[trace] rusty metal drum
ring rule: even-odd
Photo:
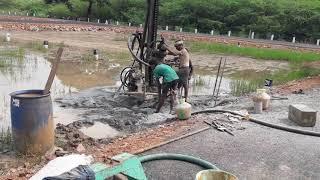
[[[10,94],[11,98],[11,121],[13,140],[14,146],[16,151],[25,154],[42,154],[54,147],[54,128],[52,108],[52,102],[51,98],[50,93],[43,95],[43,90],[26,90],[22,91],[17,91]]]

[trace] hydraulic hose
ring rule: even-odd
[[[144,64],[144,65],[149,67],[150,65],[142,60],[136,56],[130,47],[130,39],[132,38],[129,38],[127,44],[127,46],[130,52],[134,59],[140,63]]]
[[[213,169],[218,170],[218,168],[216,166],[209,162],[201,159],[186,155],[178,154],[166,153],[162,153],[160,154],[147,155],[145,156],[139,157],[140,162],[143,163],[152,161],[163,160],[173,160],[182,161],[197,165],[205,169]]]
[[[313,136],[320,137],[320,133],[312,131],[308,131],[294,128],[289,127],[276,124],[266,122],[262,121],[252,118],[250,118],[249,121],[262,125],[272,128],[273,128],[290,132],[299,134]],[[210,110],[205,110],[194,112],[191,114],[193,115],[207,113],[228,113],[239,116],[244,117],[243,115],[232,111],[227,110],[223,110],[209,109]]]

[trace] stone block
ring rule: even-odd
[[[296,123],[301,126],[307,127],[311,127],[315,126],[316,121],[317,117],[317,111],[305,105],[301,104],[292,104],[294,105],[289,105],[289,113],[288,118],[292,121]]]

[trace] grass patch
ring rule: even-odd
[[[277,49],[258,48],[250,47],[239,47],[235,45],[229,45],[213,43],[201,42],[191,42],[188,44],[192,52],[213,53],[226,54],[230,54],[249,57],[257,59],[270,60],[282,60],[296,63],[308,61],[315,61],[320,60],[320,55],[319,53],[307,52],[300,52],[291,50]]]
[[[274,84],[277,85],[281,84],[294,80],[301,79],[307,77],[315,76],[320,74],[320,69],[309,67],[301,67],[303,68],[298,68],[288,71],[279,71],[271,75],[271,79],[275,80],[274,81]]]
[[[128,37],[126,36],[117,36],[113,38],[113,41],[123,41],[127,42],[128,41]]]
[[[30,42],[26,42],[28,43],[24,44],[24,47],[34,51],[36,51],[44,53],[48,51],[49,50],[45,48],[44,49],[43,42],[37,41],[34,41]],[[52,48],[53,44],[50,44],[48,45],[52,47],[48,47],[51,48]]]
[[[13,149],[12,142],[12,134],[10,128],[6,129],[8,130],[3,129],[1,130],[0,135],[0,151],[9,151]]]
[[[201,76],[197,76],[199,77],[195,77],[193,80],[193,84],[192,82],[193,86],[204,86],[205,85],[205,81]]]
[[[283,84],[290,81],[300,79],[307,77],[318,75],[320,74],[320,69],[309,67],[302,67],[300,68],[296,67],[289,71],[287,70],[281,70],[274,73],[270,75],[264,74],[255,79],[250,80],[240,79],[232,80],[230,83],[231,93],[236,96],[240,96],[248,94],[256,91],[256,89],[264,87],[264,80],[268,78],[273,80],[273,85],[278,85]]]
[[[23,48],[19,48],[17,49],[8,49],[4,51],[1,51],[0,54],[1,56],[8,57],[23,57],[25,53],[24,49]]]
[[[104,51],[102,52],[101,53],[101,54],[105,59],[112,60],[110,59],[115,60],[119,60],[123,61],[130,60],[132,59],[131,54],[130,56],[129,52],[110,52]]]
[[[126,61],[132,59],[132,58],[128,52],[113,52],[103,51],[99,53],[99,59],[105,60],[107,61],[111,60]],[[91,51],[90,51],[85,54],[82,55],[81,58],[82,61],[95,61],[95,57],[92,53]]]
[[[5,57],[23,58],[25,54],[25,50],[22,48],[19,48],[15,49],[9,49],[1,50],[0,52],[0,56]],[[6,63],[4,62],[2,62],[2,64],[4,67]],[[1,67],[1,63],[0,61],[0,65]]]
[[[239,79],[237,80],[233,80],[230,82],[230,86],[232,95],[236,96],[240,96],[248,94],[252,92],[256,91],[256,89],[263,87],[263,79],[247,81],[248,80]]]
[[[5,67],[8,65],[3,61],[0,61],[0,68]]]

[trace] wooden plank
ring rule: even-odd
[[[59,62],[60,62],[63,50],[63,49],[64,48],[60,47],[57,52],[57,53],[54,63],[53,61],[53,66],[52,68],[46,84],[44,89],[43,94],[48,94],[51,88],[56,72],[57,71]]]

